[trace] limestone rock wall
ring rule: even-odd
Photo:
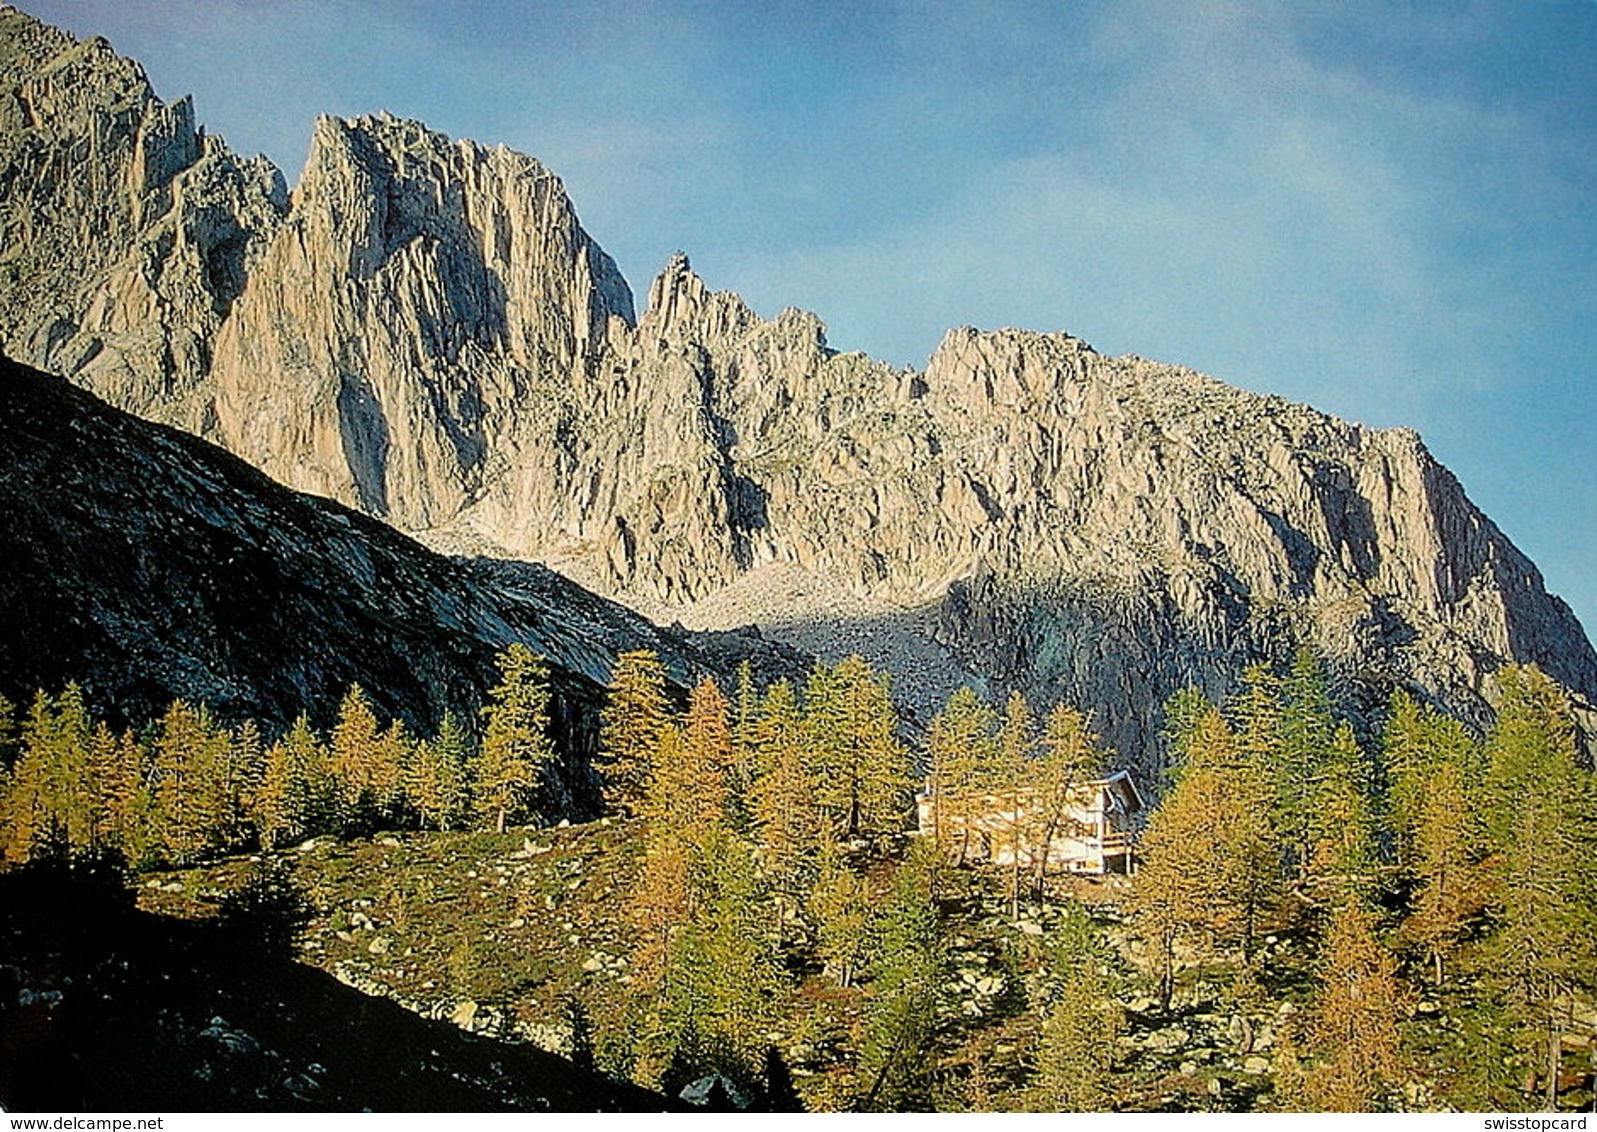
[[[283,176],[264,159],[243,160],[196,128],[189,99],[166,105],[156,98],[140,66],[116,55],[102,38],[80,42],[7,6],[0,9],[0,248],[0,345],[12,357],[65,374],[129,410],[210,436],[215,430],[209,374],[215,338],[266,238],[280,222],[288,202]]]
[[[9,353],[71,377],[121,407],[210,436],[284,483],[356,506],[438,546],[540,561],[652,614],[714,629],[752,621],[818,652],[860,648],[901,672],[909,706],[925,719],[950,686],[969,679],[995,695],[1022,687],[1043,707],[1061,699],[1094,709],[1108,741],[1151,772],[1161,702],[1186,683],[1224,692],[1244,666],[1311,643],[1336,661],[1339,677],[1372,712],[1393,684],[1410,686],[1479,721],[1488,717],[1495,667],[1533,660],[1588,700],[1597,699],[1597,658],[1572,613],[1411,432],[1372,430],[1140,357],[1107,358],[1069,334],[953,329],[921,372],[830,349],[818,318],[795,309],[762,319],[734,294],[714,291],[677,255],[654,282],[641,316],[614,264],[583,229],[559,180],[531,157],[451,139],[390,116],[316,122],[308,161],[292,199],[269,164],[239,159],[195,127],[189,102],[160,103],[137,67],[96,39],[82,43],[0,8],[0,334]]]

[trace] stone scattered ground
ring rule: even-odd
[[[286,946],[247,917],[216,915],[221,895],[235,886],[243,872],[235,861],[218,869],[147,878],[143,903],[187,915],[155,915],[137,908],[118,876],[76,867],[40,866],[0,873],[0,1105],[11,1111],[657,1111],[674,1106],[666,1097],[620,1083],[529,1044],[507,1045],[353,989],[326,972],[294,960]]]
[[[345,842],[324,836],[279,854],[315,909],[298,942],[298,959],[359,991],[391,1000],[413,1017],[560,1055],[572,1053],[571,1003],[580,1002],[591,1022],[598,1067],[610,1068],[632,981],[624,906],[637,855],[629,824],[607,819],[583,825],[505,833],[403,833]],[[1279,929],[1261,942],[1266,993],[1244,1013],[1223,1005],[1232,984],[1229,970],[1190,970],[1176,1004],[1164,1013],[1133,967],[1139,948],[1119,920],[1128,879],[1061,880],[1045,904],[1023,902],[1017,920],[1001,893],[1003,878],[955,872],[940,894],[948,944],[931,1104],[942,1110],[1017,1106],[1037,1037],[1036,998],[1049,947],[1071,903],[1085,908],[1125,959],[1118,997],[1127,1019],[1116,1053],[1117,1108],[1134,1111],[1245,1111],[1272,1107],[1279,1032],[1308,1003],[1314,988],[1311,942],[1301,934]],[[857,1096],[854,1068],[867,999],[861,988],[840,988],[816,968],[799,969],[768,1040],[781,1051],[810,1110],[847,1109]],[[183,919],[206,920],[257,870],[259,858],[241,857],[187,870],[142,875],[137,884],[140,908]],[[1462,1038],[1443,1003],[1418,999],[1404,1027],[1420,1061]],[[1416,1112],[1445,1108],[1426,1087],[1409,1087],[1401,1105]],[[893,849],[884,846],[866,873],[885,896]],[[1580,1103],[1582,1084],[1572,1081],[1565,1103]]]
[[[387,998],[423,1017],[562,1054],[571,1052],[570,1002],[581,1002],[591,1018],[600,1067],[606,1065],[607,1035],[619,1025],[632,979],[622,910],[636,855],[626,824],[605,820],[585,825],[504,834],[408,833],[347,842],[322,837],[281,854],[316,909],[300,941],[299,958],[362,991]],[[1071,880],[1046,904],[1023,903],[1018,921],[989,878],[961,873],[942,895],[949,944],[939,1039],[939,1108],[969,1106],[969,1074],[978,1064],[995,1107],[1015,1102],[1036,1039],[1037,1017],[1029,1008],[1050,939],[1070,900],[1082,903],[1124,951],[1132,949],[1118,920],[1126,879]],[[1203,975],[1170,1013],[1163,1014],[1128,967],[1121,997],[1128,1024],[1117,1057],[1121,1107],[1136,1110],[1246,1110],[1270,1103],[1276,1032],[1311,993],[1303,940],[1283,934],[1265,940],[1265,960],[1280,994],[1245,1016],[1217,1008],[1226,974]],[[847,1108],[855,1087],[852,1072],[866,999],[858,988],[839,988],[817,970],[802,970],[769,1038],[782,1052],[810,1109]],[[250,858],[238,858],[205,867],[146,876],[138,892],[142,908],[183,917],[207,917],[256,867]],[[1430,1107],[1428,1097],[1415,1093],[1413,1107]]]

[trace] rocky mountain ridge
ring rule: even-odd
[[[330,496],[441,546],[539,561],[655,616],[718,628],[750,621],[823,655],[856,649],[898,673],[902,695],[922,719],[960,682],[1093,708],[1109,742],[1151,774],[1162,700],[1186,683],[1221,692],[1249,662],[1280,659],[1305,643],[1327,654],[1353,700],[1373,712],[1391,685],[1407,686],[1478,722],[1489,715],[1493,670],[1505,661],[1538,662],[1588,704],[1597,698],[1597,658],[1573,614],[1408,430],[1372,430],[1137,356],[1106,358],[1069,334],[954,329],[920,372],[829,349],[818,318],[794,309],[764,320],[734,294],[711,290],[680,255],[654,281],[641,316],[614,264],[582,228],[559,180],[530,157],[448,138],[391,116],[319,120],[298,188],[194,129],[188,102],[162,105],[137,68],[94,39],[78,44],[12,9],[0,11],[0,220],[11,255],[0,276],[0,336],[6,348],[131,410],[210,437],[290,486]]]
[[[94,712],[121,726],[143,726],[177,697],[207,705],[229,724],[253,717],[269,735],[284,732],[301,712],[326,729],[350,683],[360,683],[383,715],[405,720],[413,734],[431,734],[445,711],[474,720],[497,676],[493,656],[509,642],[524,641],[550,660],[555,737],[561,756],[555,800],[563,814],[590,814],[598,801],[594,755],[602,693],[619,651],[647,648],[659,653],[679,693],[707,674],[731,687],[744,660],[764,680],[801,677],[808,658],[753,637],[665,630],[533,563],[440,557],[377,521],[324,499],[291,492],[211,444],[113,409],[61,379],[0,360],[0,508],[8,517],[0,532],[0,607],[6,610],[6,632],[0,636],[0,691],[15,704],[77,680]]]

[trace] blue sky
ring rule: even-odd
[[[673,250],[686,250],[712,287],[738,290],[763,314],[798,305],[821,314],[833,345],[920,367],[950,325],[1071,330],[1102,350],[1184,363],[1246,388],[1278,393],[1371,425],[1412,425],[1592,628],[1597,628],[1597,417],[1597,5],[1586,0],[1288,3],[1151,0],[948,3],[429,2],[413,0],[21,0],[24,9],[81,34],[100,33],[143,63],[163,98],[193,93],[201,120],[243,152],[267,152],[295,181],[315,113],[390,112],[536,155],[564,178],[588,229],[616,258],[639,296]]]

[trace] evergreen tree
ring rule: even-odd
[[[486,721],[475,773],[474,793],[480,819],[491,822],[496,831],[502,834],[507,826],[530,816],[541,773],[556,757],[549,735],[548,664],[522,643],[513,643],[498,656],[500,682],[489,694],[489,704],[482,710]]]
[[[1496,896],[1491,909],[1491,932],[1478,956],[1514,1043],[1542,1085],[1542,1102],[1555,1109],[1564,1033],[1577,991],[1597,991],[1597,884],[1597,797],[1590,774],[1578,765],[1570,708],[1563,690],[1536,667],[1506,668],[1498,674],[1503,693],[1497,721],[1488,739],[1487,823]]]
[[[935,845],[944,854],[962,866],[971,851],[971,821],[985,807],[981,794],[987,785],[988,771],[995,760],[997,717],[991,708],[968,686],[954,692],[943,712],[934,719],[929,740],[929,755],[932,767],[932,795]]]
[[[864,879],[848,867],[835,843],[828,843],[819,859],[817,877],[809,895],[808,908],[815,927],[818,954],[826,972],[842,987],[850,987],[865,958],[872,907],[870,890]]]
[[[938,855],[917,841],[894,873],[891,892],[870,926],[870,995],[859,1065],[864,1092],[860,1107],[865,1111],[900,1111],[921,1108],[926,1104],[929,1055],[933,1041],[942,979],[942,953],[937,910],[933,902]]]
[[[1037,1052],[1035,1076],[1028,1099],[1034,1111],[1055,1112],[1112,1111],[1114,1099],[1112,1071],[1119,1036],[1125,1028],[1124,1012],[1105,989],[1103,976],[1095,965],[1079,964],[1066,979],[1060,994],[1043,1017]]]
[[[1307,871],[1311,887],[1331,886],[1338,894],[1371,894],[1375,885],[1376,848],[1365,764],[1350,726],[1344,721],[1337,726],[1315,790],[1309,821],[1310,854]]]
[[[1305,1086],[1309,1100],[1321,1109],[1340,1112],[1378,1111],[1385,1105],[1401,1079],[1403,1071],[1397,1022],[1404,998],[1396,974],[1396,960],[1375,936],[1373,916],[1359,899],[1348,896],[1337,909],[1329,925],[1321,987],[1313,1005],[1310,1018],[1309,1051],[1316,1064],[1307,1075]]]
[[[405,792],[423,828],[443,830],[459,828],[466,822],[471,807],[467,770],[470,740],[459,720],[447,710],[440,723],[438,734],[434,739],[421,741],[412,746],[405,777]]]
[[[1324,669],[1317,657],[1307,649],[1299,649],[1283,682],[1279,727],[1280,740],[1274,765],[1276,798],[1275,823],[1300,879],[1307,878],[1313,854],[1314,820],[1317,796],[1325,775],[1325,763],[1333,745],[1335,722]]]
[[[1115,999],[1117,955],[1079,905],[1068,905],[1054,934],[1045,969],[1051,991],[1041,1001],[1042,1017],[1025,1102],[1031,1111],[1111,1111],[1115,1099],[1112,1074],[1119,1036],[1125,1029],[1125,1014]]]
[[[648,649],[621,653],[617,658],[601,719],[599,757],[603,766],[606,805],[626,817],[636,813],[651,775],[651,761],[658,746],[660,734],[671,716],[666,696],[664,668],[656,654]]]

